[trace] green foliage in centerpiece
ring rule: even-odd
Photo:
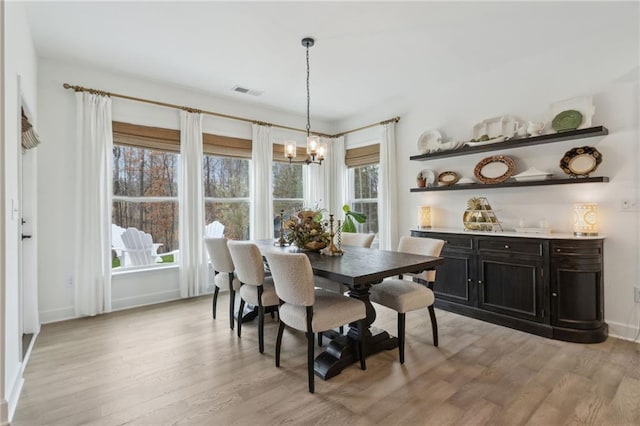
[[[349,204],[345,204],[342,209],[345,213],[345,217],[344,221],[342,225],[342,232],[348,232],[353,233],[357,232],[356,226],[354,220],[360,224],[367,222],[367,217],[364,213],[351,211]]]
[[[301,249],[315,251],[325,248],[330,243],[330,238],[327,221],[322,221],[322,211],[306,209],[297,213],[297,216],[293,216],[284,222],[284,228],[286,232],[285,237],[287,242],[296,246]]]

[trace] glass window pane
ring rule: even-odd
[[[224,225],[224,235],[228,238],[238,240],[249,240],[249,202],[245,201],[229,202],[219,202],[205,201],[205,223],[210,223],[216,220]]]
[[[378,233],[378,205],[377,201],[375,202],[354,202],[352,205],[352,210],[360,212],[366,214],[367,218],[366,222],[362,224],[356,224],[357,232],[366,233]]]
[[[302,175],[303,171],[303,166],[300,164],[293,164],[274,162],[272,170],[273,170],[273,196],[274,200],[284,198],[294,198],[303,199],[303,179]]]
[[[203,162],[204,196],[218,198],[249,198],[249,160],[204,155]]]
[[[377,164],[367,166],[357,167],[353,169],[354,177],[354,198],[357,199],[378,198],[378,173],[379,167]]]
[[[113,192],[114,196],[130,196],[134,197],[155,196],[177,196],[177,176],[178,154],[135,147],[128,147],[115,145],[113,149]]]

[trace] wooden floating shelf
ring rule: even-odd
[[[509,181],[501,183],[491,184],[458,184],[447,186],[437,186],[417,188],[411,188],[410,191],[415,192],[446,191],[459,190],[470,190],[485,189],[534,186],[542,186],[568,184],[593,183],[609,183],[609,177],[600,177],[575,178],[555,179],[550,179],[546,180],[522,182],[514,181]]]
[[[502,142],[473,146],[465,146],[459,149],[429,153],[411,156],[409,160],[426,161],[439,158],[453,157],[478,153],[509,149],[563,141],[587,138],[607,135],[609,133],[607,128],[603,126],[597,126],[588,128],[544,135],[526,138],[509,140]]]

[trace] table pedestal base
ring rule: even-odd
[[[348,335],[342,335],[334,331],[323,332],[324,336],[333,338],[324,351],[315,358],[314,366],[315,374],[322,379],[326,380],[337,375],[346,367],[360,360],[357,355],[357,341]],[[365,357],[385,350],[390,350],[398,347],[398,341],[396,337],[389,335],[386,331],[377,329],[373,327],[369,330],[372,333],[366,337],[364,348]]]

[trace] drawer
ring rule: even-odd
[[[434,233],[422,231],[411,231],[411,236],[439,239],[446,241],[443,250],[457,248],[461,248],[471,250],[473,247],[473,241],[471,236],[461,235],[457,234],[439,233]]]
[[[486,239],[478,238],[478,251],[491,251],[495,252],[529,254],[539,256],[543,256],[543,243],[536,241],[508,240]]]
[[[599,242],[594,242],[590,244],[585,244],[582,242],[552,242],[551,247],[551,254],[553,257],[562,256],[602,256],[602,244]]]

